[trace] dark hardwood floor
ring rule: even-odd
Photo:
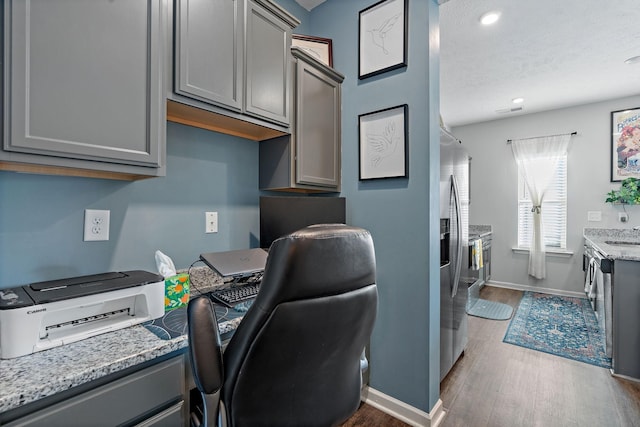
[[[442,427],[539,427],[565,427],[569,426],[590,427],[640,427],[640,383],[629,381],[611,376],[608,370],[587,364],[501,342],[510,321],[496,321],[469,316],[469,340],[465,353],[441,384],[441,398],[447,411]],[[408,425],[364,403],[357,412],[342,427],[368,426],[403,427]],[[487,286],[482,289],[480,296],[485,299],[506,303],[516,308],[523,293],[519,291]]]
[[[344,423],[339,426],[341,427],[409,427],[409,425],[363,402],[356,413]]]
[[[640,384],[611,376],[610,370],[501,342],[510,321],[495,321],[469,316],[469,341],[464,355],[441,384],[441,395],[447,414],[442,426],[447,427],[552,426],[594,426],[621,427],[640,426]],[[506,303],[516,308],[522,295],[520,291],[487,286],[481,290],[481,298]]]

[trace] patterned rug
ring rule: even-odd
[[[598,326],[594,311],[587,299],[561,296],[530,292],[525,292],[516,313],[510,323],[503,341],[509,343],[606,368],[611,368],[611,359],[606,357],[604,345],[604,338]]]

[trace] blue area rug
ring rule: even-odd
[[[525,292],[516,313],[510,323],[503,341],[509,343],[578,361],[606,368],[611,368],[611,359],[606,357],[603,334],[599,330],[595,314],[587,299],[560,296],[530,292]]]

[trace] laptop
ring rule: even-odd
[[[212,269],[224,278],[233,277],[246,277],[263,271],[266,264],[267,252],[259,247],[251,249],[206,253],[200,254],[200,259]]]

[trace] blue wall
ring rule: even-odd
[[[437,50],[430,47],[430,31],[437,31],[438,13],[435,0],[414,0],[409,2],[410,8],[408,67],[360,82],[357,77],[358,12],[378,0],[329,0],[309,13],[292,0],[277,1],[304,22],[293,32],[331,38],[333,42],[334,67],[346,76],[343,86],[342,181],[349,222],[372,230],[376,248],[380,299],[379,314],[371,345],[371,384],[373,388],[427,412],[431,410],[439,397],[439,328],[438,183],[439,175]],[[168,122],[167,133],[167,177],[129,183],[94,179],[31,175],[0,172],[0,288],[36,281],[76,275],[139,268],[155,271],[154,253],[157,248],[172,257],[178,268],[186,268],[202,252],[258,246],[258,143]],[[358,115],[405,103],[409,105],[409,179],[358,182]],[[111,239],[107,242],[82,242],[83,209],[111,209]],[[220,233],[204,235],[204,211],[219,211]]]
[[[259,234],[258,143],[248,140],[173,123],[167,123],[167,177],[130,182],[71,177],[47,176],[0,172],[0,289],[37,281],[116,270],[141,269],[156,271],[154,254],[157,249],[172,257],[177,268],[187,268],[203,252],[244,248],[258,246]],[[110,241],[102,242],[83,242],[84,209],[107,209],[111,211]],[[204,211],[217,211],[219,215],[219,233],[204,234]]]
[[[258,143],[239,138],[172,123],[167,123],[167,177],[128,182],[84,178],[20,174],[0,171],[0,288],[12,287],[32,282],[116,270],[141,269],[156,271],[154,252],[158,249],[171,257],[178,268],[187,268],[203,252],[255,247],[259,245]],[[105,242],[83,242],[84,209],[107,209],[111,211],[110,240]],[[305,20],[309,13],[292,0],[284,0],[280,3],[302,22],[295,32],[305,33]],[[204,234],[205,211],[217,211],[219,215],[219,233]]]
[[[346,197],[349,223],[370,229],[375,243],[378,271],[379,313],[371,343],[370,385],[374,388],[428,413],[439,398],[439,268],[438,224],[439,215],[438,44],[438,5],[432,0],[409,1],[409,41],[408,64],[406,68],[363,80],[358,80],[358,12],[373,4],[376,0],[329,0],[311,11],[309,27],[314,35],[333,39],[334,67],[346,76],[343,86],[342,119],[342,195]],[[358,181],[358,115],[407,103],[409,107],[409,178],[378,181]]]

